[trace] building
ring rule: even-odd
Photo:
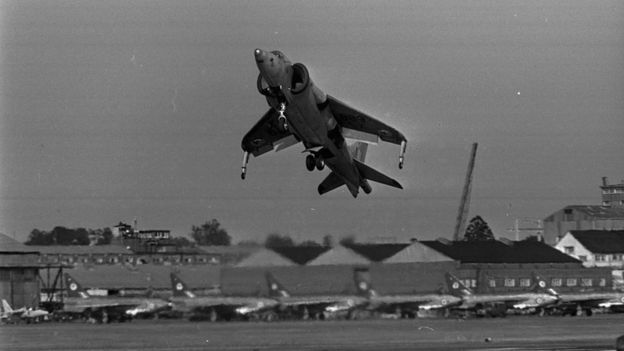
[[[0,298],[7,300],[12,307],[19,308],[23,306],[32,307],[38,307],[40,300],[39,269],[40,265],[38,261],[39,256],[39,252],[31,247],[22,244],[4,234],[0,234]]]
[[[543,220],[544,232],[544,243],[551,245],[555,245],[568,231],[589,230],[624,230],[624,207],[618,207],[591,205],[573,205],[567,206],[555,212]]]
[[[624,208],[624,179],[618,184],[608,184],[608,180],[607,177],[602,177],[602,186],[600,187],[602,191],[602,205],[608,207],[615,207]]]
[[[555,246],[556,249],[581,261],[585,267],[612,267],[621,269],[624,265],[624,230],[617,230],[613,231],[605,230],[574,230],[566,233],[560,241]]]

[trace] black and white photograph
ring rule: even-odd
[[[0,350],[319,350],[624,350],[624,1],[369,0],[0,0]]]

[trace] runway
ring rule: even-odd
[[[0,325],[0,343],[2,350],[248,350],[469,350],[615,350],[615,338],[624,333],[624,315],[613,314],[588,317],[543,317],[513,316],[501,319],[468,319],[363,320],[359,321],[289,321],[271,323],[251,322],[216,323],[163,320],[101,325],[76,322],[66,323],[44,323],[36,325]]]

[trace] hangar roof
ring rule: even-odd
[[[328,265],[341,265],[345,264],[349,265],[354,264],[369,264],[370,260],[352,250],[341,245],[338,245],[325,252],[313,260],[308,263],[309,266]]]
[[[257,251],[253,253],[248,257],[244,259],[235,266],[240,267],[245,267],[258,266],[262,267],[271,266],[291,266],[296,264],[287,258],[272,250],[264,248],[262,248]]]
[[[292,247],[281,247],[273,248],[274,251],[296,263],[300,265],[304,265],[330,249],[329,247],[319,246],[296,246]]]
[[[383,261],[385,263],[405,263],[428,262],[455,261],[453,259],[434,249],[419,242],[415,242]]]
[[[85,245],[39,245],[35,246],[29,246],[37,250],[42,254],[62,254],[71,255],[76,254],[80,255],[91,254],[134,254],[132,251],[123,246],[117,245],[97,245],[93,246]]]
[[[393,256],[410,245],[411,244],[405,243],[388,243],[382,244],[360,243],[348,244],[348,248],[365,257],[371,261],[376,262],[380,262],[385,260]]]
[[[567,210],[577,211],[583,214],[588,217],[598,219],[624,219],[624,207],[614,207],[595,205],[570,205],[552,214],[545,219],[548,220],[557,213]]]
[[[4,234],[0,234],[0,252],[5,253],[38,253],[37,247],[25,245],[10,237]]]
[[[437,240],[435,241],[419,241],[423,244],[449,257],[462,263],[581,263],[578,260],[561,252],[556,249],[541,242],[529,240],[504,242],[496,240],[486,241],[445,241]]]
[[[605,254],[618,253],[624,253],[624,230],[616,230],[612,231],[604,230],[574,230],[569,233],[576,238],[585,248],[594,253],[601,253]]]

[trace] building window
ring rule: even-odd
[[[488,282],[488,286],[491,288],[495,288],[496,286],[496,280],[494,279],[489,279]]]
[[[577,286],[577,279],[575,278],[569,278],[566,280],[566,284],[568,287],[572,287]]]
[[[599,282],[599,286],[602,287],[606,287],[606,280],[605,278],[601,278]]]
[[[528,278],[521,278],[519,282],[520,287],[530,287],[531,283],[531,280]]]
[[[580,261],[585,262],[587,261],[587,256],[585,255],[579,255],[578,258]]]
[[[574,253],[574,247],[572,246],[565,246],[564,248],[564,252],[569,255],[575,254]]]
[[[582,278],[581,281],[581,286],[588,287],[589,287],[593,286],[593,282],[592,278]]]
[[[622,261],[623,255],[621,254],[613,254],[613,261]]]
[[[515,279],[511,278],[506,278],[504,283],[505,287],[515,287]]]
[[[600,254],[595,254],[595,261],[600,262],[602,262],[606,261],[605,256],[606,255]]]
[[[559,287],[562,286],[562,279],[560,278],[553,278],[551,281],[551,286],[555,287]]]

